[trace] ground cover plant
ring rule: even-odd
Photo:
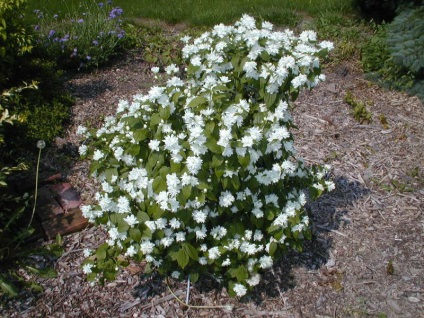
[[[80,70],[85,68],[96,67],[107,62],[122,49],[125,36],[125,32],[122,28],[122,18],[123,10],[119,7],[113,6],[111,1],[97,3],[90,1],[80,2],[76,8],[73,3],[65,1],[60,2],[60,10],[52,12],[52,8],[39,9],[35,9],[33,14],[37,17],[34,28],[38,35],[38,45],[41,51],[49,58],[57,61],[62,68]]]
[[[291,129],[294,125],[289,111],[303,87],[313,88],[326,77],[321,74],[320,58],[324,58],[332,47],[330,42],[319,42],[314,31],[303,31],[298,38],[289,30],[277,33],[269,22],[256,22],[252,17],[245,15],[232,26],[218,25],[194,40],[182,39],[187,43],[182,50],[187,66],[186,81],[174,75],[180,71],[175,64],[164,69],[171,76],[165,87],[152,87],[147,95],[137,95],[132,102],[123,101],[119,103],[116,117],[108,117],[103,127],[90,132],[81,126],[80,131],[90,142],[79,147],[81,154],[92,160],[91,173],[102,183],[102,190],[95,195],[99,204],[83,206],[83,213],[90,221],[104,226],[110,237],[84,264],[84,270],[90,280],[101,281],[114,278],[120,265],[127,265],[129,260],[146,261],[151,269],[178,279],[185,279],[188,275],[195,282],[200,274],[211,273],[228,288],[230,295],[242,296],[260,282],[260,272],[272,266],[273,261],[289,249],[301,249],[302,238],[311,238],[308,216],[303,208],[307,201],[305,189],[312,200],[327,190],[334,189],[334,183],[325,179],[326,169],[319,167],[307,167],[295,154]]]

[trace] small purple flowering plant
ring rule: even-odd
[[[80,5],[80,11],[75,11],[70,8],[67,12],[51,13],[47,11],[35,10],[34,12],[40,22],[33,26],[38,35],[38,40],[48,56],[56,59],[60,65],[66,68],[77,69],[96,67],[106,62],[121,49],[125,39],[125,32],[122,27],[122,19],[123,9],[113,6],[111,1],[98,3],[87,1]],[[65,4],[63,8],[68,8]]]

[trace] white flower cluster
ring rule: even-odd
[[[188,60],[187,81],[174,76],[180,70],[174,64],[164,69],[170,77],[165,87],[154,87],[145,95],[135,95],[132,102],[123,101],[119,103],[116,117],[107,117],[102,128],[90,133],[84,128],[77,129],[81,134],[94,140],[90,146],[82,145],[79,151],[93,160],[91,171],[101,184],[101,189],[96,195],[97,205],[81,207],[83,214],[92,222],[105,225],[109,235],[108,244],[128,257],[138,256],[175,277],[182,277],[182,273],[175,270],[177,263],[182,271],[189,262],[195,269],[218,265],[224,272],[246,266],[246,278],[233,284],[232,293],[242,297],[250,287],[259,284],[259,271],[273,266],[273,255],[279,247],[285,248],[289,241],[299,239],[308,228],[309,220],[302,210],[307,201],[302,189],[312,188],[319,194],[324,190],[333,188],[335,184],[324,179],[325,171],[309,169],[295,157],[289,104],[297,95],[302,87],[313,87],[325,77],[320,75],[319,58],[332,48],[329,42],[317,43],[315,32],[305,31],[297,38],[291,31],[273,32],[271,23],[263,22],[261,28],[257,28],[255,20],[249,16],[244,16],[233,26],[220,25],[191,42],[186,37],[182,55]],[[90,274],[95,266],[88,262],[83,271]]]

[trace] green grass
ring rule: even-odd
[[[348,14],[352,13],[352,0],[230,0],[154,0],[114,0],[113,5],[118,6],[124,9],[124,17],[129,18],[145,18],[159,20],[171,23],[184,23],[194,26],[211,26],[220,23],[231,23],[240,18],[242,14],[247,13],[256,17],[259,17],[278,25],[295,26],[307,17],[312,18],[325,14],[335,14],[342,17]],[[53,12],[57,12],[65,10],[78,10],[83,0],[42,0],[40,1],[29,1],[29,16],[36,9]]]

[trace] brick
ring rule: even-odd
[[[81,210],[77,208],[55,217],[42,223],[45,232],[47,237],[51,239],[55,238],[58,233],[62,236],[76,232],[81,230],[87,227],[88,223],[87,219],[83,217]]]
[[[72,185],[68,183],[62,183],[51,186],[51,190],[55,195],[56,199],[65,211],[76,208],[80,206],[82,202],[80,197],[76,189],[72,187]]]
[[[43,221],[47,220],[64,213],[62,206],[56,200],[53,192],[51,191],[49,186],[45,186],[38,189],[37,203],[36,208],[36,212],[39,218]]]

